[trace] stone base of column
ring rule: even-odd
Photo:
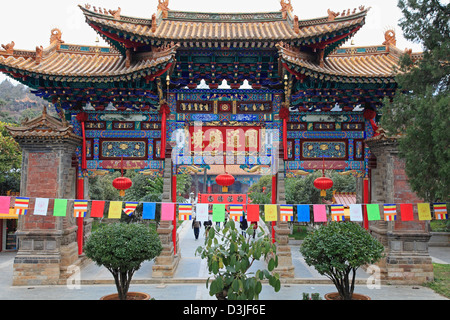
[[[152,278],[172,278],[174,275],[178,266],[180,259],[179,249],[178,244],[178,240],[176,244],[177,248],[177,254],[175,254],[174,246],[172,236],[172,232],[174,227],[171,221],[161,221],[157,231],[163,247],[161,254],[155,259],[155,263],[152,267]]]
[[[434,278],[432,260],[428,252],[428,242],[430,238],[430,233],[404,232],[388,232],[389,251],[385,259],[385,270],[384,279],[387,283],[394,284],[422,284],[426,282],[433,281]]]
[[[275,236],[278,259],[278,265],[274,271],[280,275],[280,278],[294,278],[294,265],[292,264],[292,260],[291,249],[289,245],[289,238],[290,230],[287,222],[278,221],[276,226],[274,227],[275,231]]]

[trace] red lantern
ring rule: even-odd
[[[326,195],[326,190],[330,189],[333,185],[333,181],[329,178],[325,177],[320,177],[316,179],[315,178],[314,185],[317,189],[321,190],[320,195],[321,197],[325,197]]]
[[[119,190],[121,198],[122,197],[125,195],[125,190],[129,189],[132,185],[132,180],[126,177],[119,177],[115,179],[114,179],[112,183],[113,187]]]
[[[368,108],[363,111],[363,115],[366,120],[370,120],[375,118],[376,116],[376,111],[372,109]]]
[[[217,184],[222,186],[222,191],[224,192],[228,192],[228,187],[234,184],[235,180],[235,178],[231,175],[227,173],[219,175],[216,178],[216,182]]]

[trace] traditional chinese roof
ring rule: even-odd
[[[0,50],[0,70],[22,80],[29,77],[68,82],[108,82],[140,78],[151,77],[163,70],[173,61],[176,46],[171,46],[153,51],[145,55],[137,56],[132,59],[122,55],[112,48],[106,47],[95,47],[65,44],[54,41],[48,48],[37,47],[35,51],[17,50]]]
[[[130,51],[123,55],[113,48],[108,47],[88,46],[65,44],[61,39],[61,32],[57,29],[53,29],[49,48],[37,47],[35,51],[21,50],[14,50],[14,43],[2,46],[4,50],[0,50],[0,71],[5,73],[35,90],[35,94],[53,102],[59,100],[65,109],[81,104],[91,103],[96,108],[103,110],[109,103],[113,103],[118,108],[143,108],[148,110],[149,106],[159,102],[154,80],[168,71],[175,61],[175,53],[178,46],[173,44],[156,48],[148,52],[131,55]],[[123,95],[120,89],[129,87],[125,85],[131,81],[138,86],[131,88],[127,88],[127,95]]]
[[[43,112],[40,116],[30,120],[26,119],[19,127],[6,127],[14,139],[19,142],[44,143],[50,139],[53,140],[65,140],[71,141],[77,144],[81,144],[82,138],[73,132],[73,128],[69,123],[61,121],[47,114],[46,106],[44,107]]]
[[[124,47],[138,47],[144,44],[153,45],[159,45],[164,43],[177,42],[186,47],[196,47],[200,46],[217,47],[226,42],[228,46],[247,47],[259,46],[272,47],[281,40],[294,45],[323,46],[328,45],[348,39],[365,23],[365,19],[368,9],[361,7],[350,12],[345,10],[342,14],[337,14],[329,10],[328,16],[315,19],[301,20],[292,14],[292,7],[289,2],[281,1],[282,10],[271,12],[243,13],[214,13],[173,11],[168,8],[168,1],[160,1],[159,10],[151,19],[129,17],[121,14],[120,10],[110,11],[95,8],[88,5],[80,6],[86,18],[87,23],[102,35],[108,41],[120,50]]]

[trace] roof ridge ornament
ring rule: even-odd
[[[291,3],[291,0],[280,0],[281,10],[280,10],[282,13],[283,19],[285,19],[287,18],[287,14],[288,12],[291,13],[293,12],[293,7]]]
[[[3,44],[1,45],[4,50],[5,50],[7,54],[12,54],[14,53],[14,49],[15,43],[14,41],[11,41],[11,43],[5,45]]]
[[[168,8],[169,2],[169,0],[158,0],[158,5],[157,9],[161,11],[162,13],[163,18],[168,18],[168,11],[170,11],[169,6]]]

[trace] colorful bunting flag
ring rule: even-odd
[[[110,219],[119,219],[121,218],[123,203],[122,201],[111,201],[109,206],[108,217]]]
[[[396,204],[385,204],[383,205],[384,217],[384,221],[395,221],[397,216],[397,213]]]
[[[236,222],[238,222],[242,221],[244,208],[243,205],[237,204],[230,204],[229,207],[230,219],[231,219]]]
[[[36,198],[34,207],[34,211],[33,214],[36,215],[47,215],[49,200],[48,198]]]
[[[11,199],[10,198],[9,196],[0,196],[0,214],[9,214],[10,204]]]
[[[297,205],[297,221],[300,222],[310,222],[310,206],[308,205]]]
[[[413,219],[413,205],[411,204],[400,204],[400,208],[401,218],[402,221],[412,221]]]
[[[192,219],[192,215],[193,205],[191,204],[179,204],[178,208],[179,216],[179,220],[183,221],[186,220],[190,220]]]
[[[200,203],[202,204],[196,204],[196,220],[199,221],[208,221],[208,214],[209,204]]]
[[[173,221],[175,218],[175,203],[162,203],[161,206],[161,220],[164,221]]]
[[[280,205],[280,220],[283,221],[293,221],[293,206],[291,205]]]
[[[330,206],[331,210],[331,215],[332,221],[345,221],[344,208],[345,207],[341,204],[334,204]]]
[[[26,215],[28,211],[30,198],[24,197],[16,197],[14,207],[14,211],[16,215]]]
[[[125,207],[123,211],[125,211],[123,212],[129,216],[131,216],[134,212],[136,208],[139,204],[139,202],[125,202]]]
[[[379,219],[381,219],[379,207],[379,204],[366,204],[367,212],[367,216],[369,221],[381,220]]]
[[[448,215],[447,210],[446,203],[434,203],[433,205],[435,217],[436,220],[443,220],[448,219]]]
[[[215,222],[224,222],[225,220],[225,205],[223,204],[213,204],[212,213],[212,221]]]
[[[363,220],[362,208],[361,204],[350,204],[349,206],[350,216],[350,220],[353,221],[358,222],[362,222]]]
[[[90,217],[93,218],[102,218],[104,214],[105,202],[106,201],[99,201],[95,200],[97,201],[92,201],[91,206]]]
[[[419,220],[431,220],[431,216],[430,205],[429,203],[419,203],[417,204],[418,210],[418,214]]]
[[[326,207],[325,205],[313,205],[313,210],[314,222],[327,222]]]
[[[143,219],[155,219],[156,209],[156,203],[145,203],[144,201],[143,206]]]
[[[68,200],[66,199],[55,199],[54,202],[53,216],[57,217],[61,217],[66,216],[67,212],[67,206]]]
[[[277,205],[271,204],[266,204],[264,205],[265,215],[265,221],[277,221]]]
[[[251,204],[247,205],[247,220],[250,222],[258,222],[260,217],[259,206],[258,204]]]
[[[74,200],[74,217],[78,217],[81,218],[85,217],[87,211],[88,205],[88,200]]]

